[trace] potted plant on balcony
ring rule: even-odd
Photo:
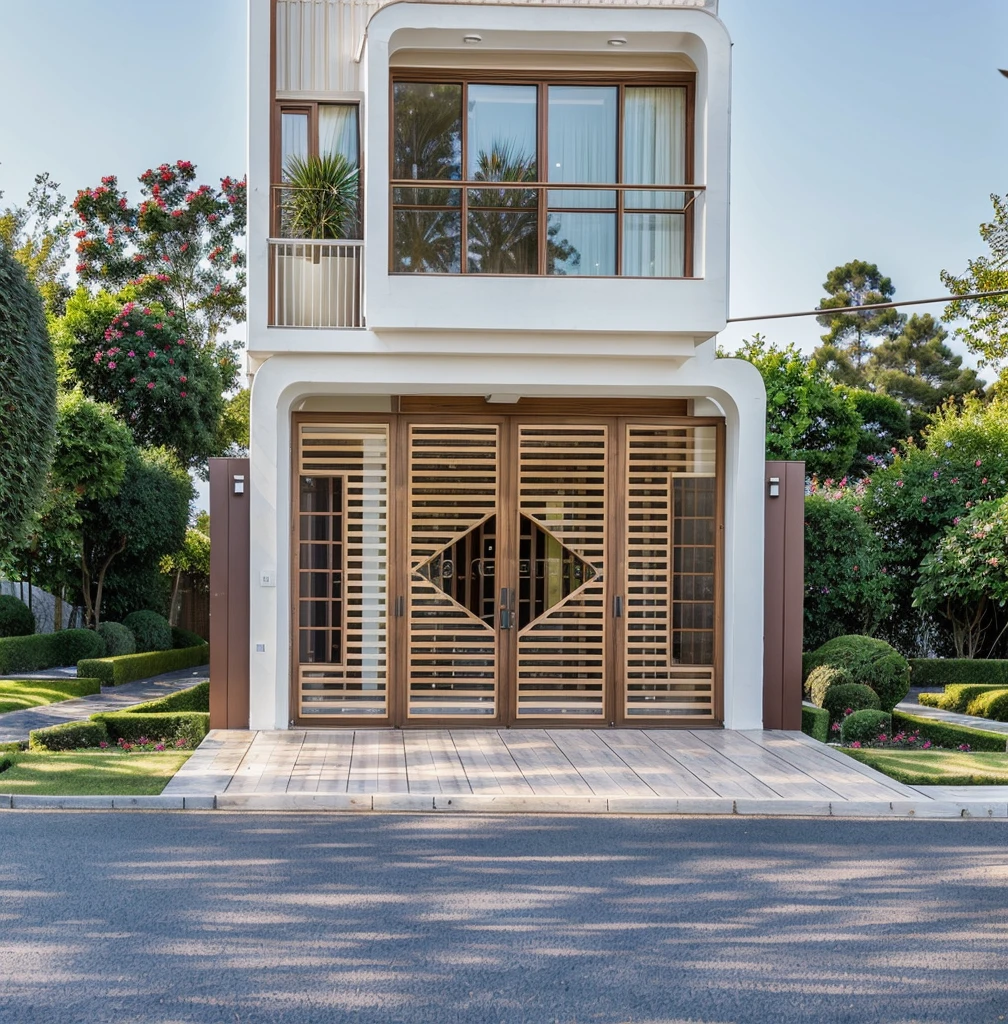
[[[277,271],[280,276],[278,322],[287,326],[343,327],[359,325],[358,290],[360,269],[358,248],[337,244],[359,235],[358,170],[342,153],[327,153],[308,157],[293,156],[287,161],[281,198],[281,228],[285,238],[305,240],[303,245],[291,244],[278,262]]]

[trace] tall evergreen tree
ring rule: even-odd
[[[863,369],[871,353],[873,339],[889,337],[899,333],[905,318],[894,309],[824,314],[816,319],[828,332],[822,336],[823,345],[814,354],[817,365],[825,369],[838,381],[857,386],[864,385]],[[860,260],[855,260],[830,270],[823,285],[826,296],[820,303],[819,309],[826,310],[855,306],[865,306],[892,301],[894,288],[890,279],[882,275],[876,265]]]

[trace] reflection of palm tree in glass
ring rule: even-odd
[[[475,273],[502,274],[535,274],[538,270],[538,196],[536,190],[515,188],[499,189],[488,188],[469,191],[468,256],[468,271]],[[489,152],[479,152],[473,179],[477,181],[517,183],[536,180],[537,164],[535,157],[516,151],[511,142],[494,142]],[[547,243],[550,257],[576,265],[581,257],[566,240],[556,242],[557,226],[548,231]]]

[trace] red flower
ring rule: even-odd
[[[119,205],[121,209],[127,209],[127,201],[124,197],[119,200]]]
[[[74,233],[74,238],[82,239],[86,237],[88,231],[81,229]]]
[[[187,394],[187,392],[183,391],[180,392],[180,397],[185,398]]]
[[[176,218],[182,216],[184,211],[180,210],[176,209],[176,210],[172,211],[172,216]]]
[[[148,390],[153,390],[155,386],[155,382],[150,382],[146,385]]]
[[[184,375],[180,375],[179,380],[182,383],[186,383],[188,378]]]
[[[148,358],[152,358],[150,359],[156,358],[157,353],[156,352],[156,351],[152,349],[148,353]]]
[[[76,265],[75,270],[77,273],[81,273],[83,271],[87,269],[88,265],[87,263],[80,263]]]

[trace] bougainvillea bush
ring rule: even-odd
[[[142,197],[133,204],[114,176],[102,177],[100,185],[79,191],[72,205],[79,221],[76,270],[83,285],[116,291],[130,286],[141,304],[157,303],[181,318],[181,332],[194,341],[211,345],[230,323],[245,321],[245,252],[241,243],[246,227],[246,179],[222,178],[219,187],[196,183],[196,166],[190,161],[181,160],[145,170],[139,177]]]

